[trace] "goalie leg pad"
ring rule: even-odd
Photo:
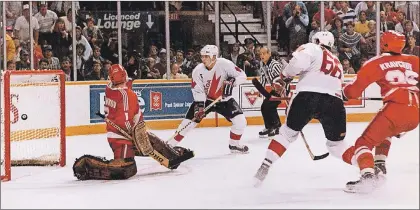
[[[127,179],[131,177],[137,173],[137,169],[136,164],[134,158],[130,158],[107,160],[103,158],[90,155],[84,155],[76,160],[73,166],[74,175],[77,179],[82,180],[116,180]]]
[[[140,121],[134,128],[133,139],[133,141],[138,150],[142,152],[140,153],[146,154],[150,154],[152,153],[154,149],[152,146],[151,142],[150,142],[148,133],[146,129],[146,126],[144,121]]]
[[[167,144],[165,143],[158,137],[152,133],[148,132],[148,137],[154,149],[159,152],[164,156],[169,159],[170,162],[169,167],[171,169],[176,169],[179,165],[181,163],[185,161],[194,157],[194,152],[190,150],[179,146],[173,148]]]

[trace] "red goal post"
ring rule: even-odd
[[[60,70],[22,70],[20,71],[6,71],[2,72],[1,81],[1,92],[0,96],[1,100],[1,150],[1,181],[7,181],[11,179],[11,166],[37,166],[56,165],[65,166],[66,162],[65,109],[65,74]]]

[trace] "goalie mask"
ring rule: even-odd
[[[127,77],[127,73],[123,66],[122,66],[119,64],[113,64],[109,69],[108,74],[111,81],[113,85],[118,85],[127,82],[128,78]]]

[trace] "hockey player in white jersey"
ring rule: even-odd
[[[214,111],[224,116],[228,121],[232,122],[230,134],[229,148],[231,152],[240,153],[248,153],[248,147],[244,145],[240,145],[239,142],[247,124],[246,119],[236,100],[232,96],[232,92],[233,88],[246,81],[246,75],[244,71],[238,67],[232,62],[223,58],[217,58],[219,50],[217,46],[213,45],[207,45],[200,51],[202,63],[196,66],[192,74],[192,80],[191,85],[194,101],[191,105],[184,119],[179,126],[176,133],[168,142],[169,145],[175,146],[185,137],[187,133],[197,126],[207,114]],[[206,111],[204,109],[222,95],[222,100]]]
[[[286,123],[281,126],[279,134],[274,137],[269,144],[265,159],[255,175],[256,186],[260,185],[265,178],[272,163],[282,156],[287,149],[290,143],[294,142],[297,138],[299,133],[308,122],[313,119],[318,119],[322,125],[327,142],[327,146],[329,153],[336,157],[341,159],[342,155],[348,147],[344,142],[346,131],[346,115],[342,97],[343,71],[342,66],[337,57],[330,52],[330,50],[334,43],[334,37],[332,33],[328,32],[317,32],[312,39],[312,43],[308,43],[301,46],[293,53],[293,57],[282,73],[281,77],[276,79],[275,87],[276,91],[282,92],[282,84],[281,80],[299,75],[299,80],[296,86],[296,91],[291,100],[287,113]]]

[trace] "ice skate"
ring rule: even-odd
[[[373,191],[377,186],[377,179],[376,175],[370,172],[367,172],[363,174],[359,180],[355,181],[351,181],[346,184],[345,192],[354,193],[369,193]]]
[[[375,175],[380,176],[378,175],[385,176],[387,173],[386,167],[385,165],[385,161],[383,160],[375,160],[375,164],[374,169],[375,171]]]
[[[265,179],[268,173],[269,168],[270,166],[264,163],[263,163],[258,170],[254,177],[254,186],[257,187],[261,186],[262,183]]]
[[[264,128],[266,129],[264,129],[261,131],[259,133],[260,138],[267,138],[269,133],[270,133],[270,129]]]

